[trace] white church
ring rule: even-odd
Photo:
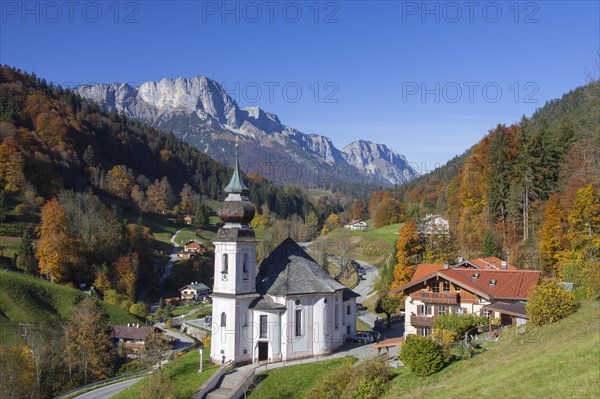
[[[249,190],[240,177],[236,142],[235,166],[233,175],[225,190],[227,197],[221,205],[219,216],[224,223],[215,240],[215,261],[212,316],[213,330],[211,341],[211,360],[217,364],[230,361],[240,364],[264,361],[279,361],[328,354],[343,345],[347,336],[356,334],[356,299],[358,295],[333,278],[294,241],[289,237],[256,267],[256,247],[259,241],[249,223],[254,217],[255,207],[247,198]]]

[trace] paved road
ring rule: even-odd
[[[120,382],[100,388],[94,390],[75,397],[74,399],[107,399],[112,397],[116,395],[134,384],[142,379],[144,377],[140,377]]]
[[[165,267],[163,274],[158,282],[161,284],[168,278],[172,271],[173,264],[179,259],[177,255],[180,247],[178,243],[174,240],[177,235],[185,228],[182,228],[175,232],[175,233],[170,240],[173,245],[173,249],[169,259]]]
[[[364,262],[356,261],[366,270],[365,280],[360,280],[359,284],[352,290],[361,296],[357,299],[357,303],[362,303],[377,292],[374,291],[374,286],[378,278],[379,270],[374,266]],[[366,310],[358,311],[358,317],[363,321],[373,327],[378,315]]]
[[[184,334],[170,330],[164,328],[164,323],[156,323],[154,326],[164,331],[166,335],[173,337],[175,340],[173,347],[174,350],[182,349],[193,344],[194,340],[190,337]]]

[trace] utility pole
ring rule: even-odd
[[[203,350],[202,346],[200,349],[199,347],[199,352],[200,360],[199,371],[197,372],[202,373],[203,371]]]

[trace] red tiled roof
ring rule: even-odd
[[[503,262],[500,258],[494,257],[484,257],[480,258],[469,259],[468,262],[472,264],[481,269],[489,269],[489,268],[493,269],[502,270],[502,262]],[[507,264],[507,270],[518,270],[518,268],[512,265]],[[464,263],[464,262],[464,261],[458,264]]]
[[[489,299],[527,299],[529,295],[530,289],[538,283],[541,271],[529,270],[495,270],[485,269],[477,270],[462,268],[450,268],[448,269],[443,269],[410,282],[392,291],[395,293],[408,289],[421,282],[427,280],[432,277],[438,276],[454,283],[467,290],[471,291],[477,295]],[[490,284],[493,280],[496,284]]]
[[[428,276],[428,275],[444,269],[444,265],[434,264],[418,264],[415,271],[410,281],[415,281],[424,277]]]

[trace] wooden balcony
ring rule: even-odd
[[[433,326],[433,325],[435,318],[430,316],[419,316],[412,314],[411,317],[411,325],[414,326],[420,326],[429,327]]]
[[[443,293],[423,291],[418,291],[412,295],[415,300],[423,301],[421,302],[425,303],[438,304],[455,305],[460,303],[459,293]]]

